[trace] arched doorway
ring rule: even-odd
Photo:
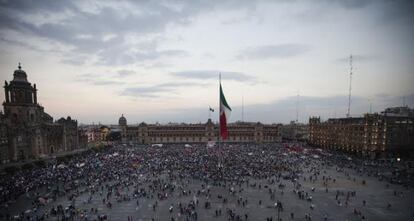
[[[18,159],[19,160],[25,160],[24,150],[19,150]]]

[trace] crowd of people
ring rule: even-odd
[[[280,214],[287,210],[286,205],[281,196],[291,191],[308,209],[304,211],[289,210],[288,220],[300,219],[313,220],[312,213],[315,209],[314,192],[319,190],[314,187],[306,188],[320,181],[323,186],[323,192],[334,193],[334,201],[338,206],[347,207],[358,194],[355,190],[336,190],[330,189],[337,181],[335,177],[325,171],[332,168],[356,182],[355,177],[350,171],[363,176],[375,176],[379,181],[387,177],[384,171],[390,171],[388,178],[384,181],[388,187],[393,180],[401,180],[401,176],[408,177],[408,174],[394,173],[392,165],[373,160],[351,159],[345,154],[300,147],[294,147],[290,144],[226,144],[219,147],[207,147],[203,145],[177,145],[159,147],[119,145],[92,151],[59,161],[55,160],[48,161],[44,166],[0,176],[0,220],[109,220],[115,205],[134,202],[137,209],[142,208],[145,201],[152,212],[150,220],[157,220],[157,214],[166,213],[170,220],[212,220],[204,218],[199,214],[210,214],[214,219],[238,221],[257,220],[246,208],[254,206],[270,210],[264,220],[280,220]],[[248,191],[267,191],[266,199],[259,197],[256,201],[252,201]],[[366,220],[366,215],[356,206],[352,211],[359,220]],[[125,214],[125,220],[138,220],[139,214],[131,215]],[[333,214],[324,213],[320,216],[327,221]],[[165,202],[169,202],[168,211],[161,211]],[[400,196],[404,194],[400,189],[393,194]],[[410,190],[409,182],[405,182],[405,188]],[[364,199],[360,199],[364,206],[368,203]],[[27,202],[22,206],[18,206],[20,201]],[[391,209],[391,203],[387,202],[387,209]],[[362,185],[368,185],[363,178]]]

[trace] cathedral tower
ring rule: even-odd
[[[5,89],[4,113],[8,121],[10,140],[9,139],[11,157],[15,160],[31,158],[37,154],[35,147],[41,144],[39,140],[38,142],[35,135],[39,133],[39,129],[34,129],[39,125],[43,111],[43,109],[37,102],[37,92],[36,85],[32,85],[27,79],[27,74],[21,67],[19,62],[18,69],[14,71],[13,80],[9,83],[5,80],[4,91]]]

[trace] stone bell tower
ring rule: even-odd
[[[9,134],[9,142],[11,155],[14,160],[25,159],[29,158],[36,154],[33,148],[34,141],[32,139],[37,131],[34,129],[41,121],[42,112],[43,108],[37,103],[37,92],[36,85],[32,85],[27,79],[27,74],[21,67],[19,62],[18,69],[14,71],[13,80],[9,83],[5,80],[4,91],[5,89],[4,114],[8,120]]]

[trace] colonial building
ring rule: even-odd
[[[90,143],[98,143],[107,141],[107,138],[111,131],[111,128],[107,126],[98,124],[100,125],[87,125],[82,127],[82,129],[85,134],[87,138],[87,142]]]
[[[8,131],[6,121],[6,119],[2,112],[0,112],[0,164],[8,163],[10,159],[9,158],[9,154],[8,135]]]
[[[203,143],[211,141],[218,141],[218,124],[214,124],[210,119],[205,123],[193,124],[187,124],[183,123],[179,124],[150,124],[142,123],[138,125],[127,125],[127,119],[122,115],[119,120],[119,127],[121,130],[121,139],[123,143],[146,144],[171,143]],[[237,122],[228,125],[229,137],[225,142],[256,142],[260,143],[265,142],[277,142],[281,141],[280,130],[280,124],[268,124],[244,122]]]
[[[303,142],[308,140],[309,132],[309,126],[306,124],[299,123],[292,121],[288,124],[286,124],[281,126],[281,135],[283,140],[290,141],[299,141]]]
[[[78,127],[79,147],[80,148],[87,148],[88,142],[88,138],[87,131],[85,129]]]
[[[37,91],[36,84],[33,85],[28,81],[26,72],[22,70],[19,63],[18,69],[13,73],[13,80],[9,83],[5,81],[4,89],[5,95],[5,100],[3,104],[4,110],[4,114],[0,114],[0,130],[2,138],[7,137],[1,145],[2,150],[1,155],[2,162],[6,162],[37,158],[65,151],[71,151],[78,148],[78,140],[77,121],[73,120],[69,117],[60,119],[54,123],[52,117],[44,111],[44,109],[37,101]],[[7,145],[7,151],[3,150]]]
[[[309,143],[318,147],[342,150],[357,153],[362,155],[379,156],[386,155],[413,156],[414,152],[414,118],[411,111],[406,108],[390,108],[380,114],[366,114],[362,117],[354,118],[344,118],[330,119],[322,123],[319,117],[313,117],[309,119],[310,132],[309,137]],[[405,112],[398,111],[405,110]]]

